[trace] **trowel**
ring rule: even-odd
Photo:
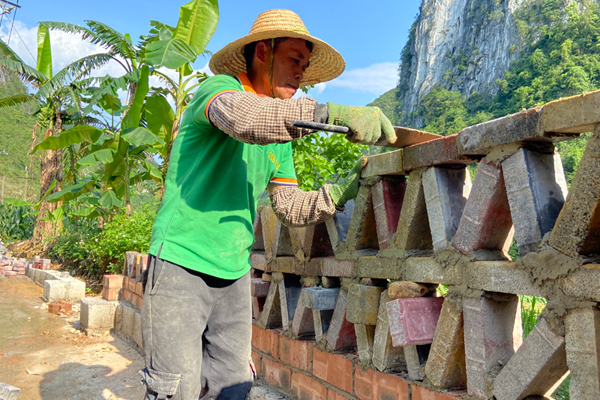
[[[413,129],[404,127],[394,127],[396,133],[397,139],[395,143],[388,143],[384,138],[381,142],[377,141],[376,145],[384,147],[402,148],[440,138],[442,136],[423,131]],[[350,134],[350,131],[348,127],[320,123],[309,121],[296,120],[291,124],[296,127],[343,134]]]

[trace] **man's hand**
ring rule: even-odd
[[[362,168],[367,164],[367,157],[362,157],[355,165],[346,177],[341,182],[332,185],[329,189],[329,193],[335,205],[341,207],[348,201],[356,198],[358,193],[360,176]]]
[[[378,107],[357,107],[338,105],[328,102],[329,114],[328,124],[347,126],[351,132],[347,135],[347,139],[352,142],[362,144],[371,145],[384,140],[390,143],[395,143],[397,138],[393,126],[389,120]]]

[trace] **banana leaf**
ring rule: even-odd
[[[36,69],[45,75],[46,77],[51,78],[52,76],[52,58],[51,51],[50,36],[49,31],[47,26],[41,24],[38,26],[37,37],[37,58]]]
[[[113,161],[113,151],[110,149],[102,149],[89,154],[77,161],[77,165],[96,165],[99,163],[108,163]]]
[[[113,208],[114,207],[121,207],[123,203],[121,199],[118,198],[114,191],[115,190],[109,189],[104,192],[101,196],[98,203],[103,207],[109,209]]]
[[[136,127],[134,128],[129,128],[123,131],[122,139],[136,147],[140,146],[145,145],[151,146],[158,143],[164,145],[165,141],[147,129],[142,127]]]
[[[63,132],[57,136],[50,136],[34,147],[30,154],[34,153],[38,150],[57,150],[73,144],[82,142],[93,143],[99,139],[103,131],[97,128],[87,125],[79,125],[81,126],[76,126]]]
[[[170,69],[177,69],[190,62],[194,62],[196,59],[195,49],[190,46],[181,40],[174,38],[171,39],[161,40],[150,43],[146,46],[146,53],[145,57],[148,64],[155,66],[163,66]]]
[[[57,202],[61,201],[66,202],[70,201],[80,196],[93,190],[95,187],[96,182],[92,179],[91,181],[79,183],[57,192],[50,195],[46,198],[46,201],[51,202]]]
[[[126,115],[123,119],[121,126],[123,130],[130,128],[138,127],[141,117],[141,112],[144,104],[145,98],[149,91],[149,84],[148,80],[149,72],[149,67],[144,64],[136,89],[134,99],[128,110]]]
[[[180,7],[180,17],[174,33],[174,38],[180,40],[189,45],[195,50],[197,55],[201,55],[215,31],[217,26],[219,17],[218,0],[193,0],[188,3]]]

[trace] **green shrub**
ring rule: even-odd
[[[18,206],[7,204],[0,204],[0,239],[6,243],[28,239],[32,237],[35,224],[35,216],[31,207],[27,206]]]

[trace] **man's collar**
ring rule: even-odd
[[[241,72],[237,77],[246,92],[251,92],[255,94],[257,94],[250,81],[249,78],[245,72]]]

